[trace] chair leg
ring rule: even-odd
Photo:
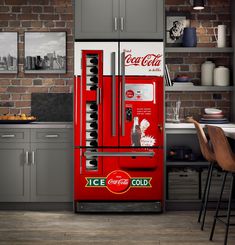
[[[208,183],[208,185],[206,191],[204,203],[203,207],[204,211],[202,220],[201,229],[202,230],[203,230],[205,221],[206,213],[207,212],[208,200],[210,191],[211,183],[212,176],[214,165],[214,163],[211,163],[211,166],[209,170]]]
[[[211,169],[211,165],[213,164],[210,164],[208,170],[206,181],[203,193],[203,197],[202,197],[200,209],[198,219],[198,223],[200,223],[202,214],[204,207],[205,197],[207,189],[209,176]]]
[[[232,174],[232,177],[231,186],[229,200],[228,207],[227,216],[226,229],[225,236],[224,245],[228,244],[227,243],[228,234],[230,222],[231,207],[233,192],[234,178],[234,174]]]
[[[221,189],[220,195],[219,198],[217,205],[216,212],[215,212],[213,225],[211,231],[210,238],[208,238],[212,241],[214,233],[216,223],[218,214],[219,213],[220,205],[223,193],[224,188],[227,175],[227,171],[226,173],[225,171],[222,184]]]

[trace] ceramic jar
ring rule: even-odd
[[[201,66],[201,85],[204,86],[212,86],[213,84],[213,77],[215,65],[212,61],[205,61]]]
[[[214,85],[217,86],[229,86],[230,78],[230,73],[228,68],[223,66],[220,66],[214,69]]]
[[[184,28],[184,29],[182,41],[182,46],[187,47],[196,47],[197,45],[197,41],[196,28],[192,27],[188,27]]]

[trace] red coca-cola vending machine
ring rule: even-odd
[[[163,43],[151,41],[147,42],[79,42],[75,42],[75,66],[74,101],[74,129],[75,141],[74,186],[74,206],[76,212],[109,211],[144,211],[159,212],[163,209],[164,181],[164,172],[163,161],[164,157],[163,146],[164,133],[163,106]]]

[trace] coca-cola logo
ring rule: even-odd
[[[129,54],[125,56],[125,66],[136,66],[159,67],[161,65],[162,59],[161,60],[162,56],[161,54],[148,54],[144,56],[132,56],[132,54]]]
[[[120,170],[118,170],[111,172],[107,177],[106,181],[106,185],[108,189],[112,192],[116,193],[120,193],[120,194],[127,191],[130,188],[131,180],[130,176],[125,172]]]
[[[126,97],[129,98],[133,98],[134,96],[134,91],[132,90],[127,90],[126,93]]]

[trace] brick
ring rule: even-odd
[[[40,79],[37,79],[33,80],[33,85],[42,85],[42,80]]]
[[[31,105],[31,101],[17,101],[16,103],[15,101],[15,106],[18,107],[30,107]]]
[[[7,27],[8,25],[8,21],[0,21],[0,27]]]
[[[9,86],[7,89],[8,92],[15,93],[24,93],[28,90],[27,89],[26,87],[15,87]]]
[[[56,27],[65,27],[66,23],[65,21],[59,21],[61,22],[57,22],[55,23]]]
[[[31,100],[31,94],[23,94],[22,96],[21,94],[21,99],[24,100]]]
[[[52,87],[50,88],[50,92],[59,93],[69,93],[70,89],[70,87],[66,86],[68,87],[64,86],[58,86],[56,87]]]
[[[73,14],[61,14],[60,16],[61,20],[73,20]]]
[[[54,84],[57,85],[65,85],[65,81],[62,79],[56,79]],[[67,82],[66,85],[68,85]]]
[[[14,14],[16,12],[17,13],[21,12],[21,7],[19,6],[12,6],[12,10],[11,10]]]
[[[69,4],[68,0],[67,2],[63,0],[51,0],[51,5],[60,5],[61,6]],[[70,0],[70,4],[71,6],[71,2]]]
[[[13,115],[17,115],[20,114],[20,109],[12,108],[9,109],[9,114]]]
[[[28,90],[28,92],[35,93],[47,93],[48,92],[48,88],[46,87],[29,87]]]
[[[12,102],[0,102],[0,107],[13,107],[14,105],[14,103]]]
[[[29,21],[34,20],[38,20],[38,15],[36,14],[22,14],[18,16],[18,19],[21,20],[31,20]]]
[[[54,85],[54,80],[52,79],[45,79],[42,81],[43,85]]]
[[[9,21],[9,26],[12,27],[20,27],[20,21]]]
[[[44,24],[45,27],[54,27],[55,25],[56,24],[52,21],[45,21]]]
[[[5,14],[1,13],[0,15],[0,19],[1,21],[4,20],[8,20],[6,21],[12,20],[16,20],[16,14]]]
[[[33,6],[32,8],[32,12],[35,13],[42,13],[42,7],[40,6]]]
[[[5,4],[8,5],[27,5],[27,0],[5,0]]]
[[[20,100],[21,99],[21,95],[19,94],[12,94],[12,96],[11,94],[12,100],[17,101],[15,100]]]
[[[0,12],[9,12],[9,7],[7,6],[0,6]]]
[[[43,20],[59,20],[59,15],[55,14],[40,14],[40,19]]]
[[[184,5],[185,4],[185,0],[165,0],[165,4],[168,5]]]
[[[19,80],[12,80],[11,83],[11,85],[20,85],[21,83],[21,81]]]
[[[0,79],[0,86],[9,85],[10,85],[10,81],[7,79]]]
[[[3,114],[9,114],[9,108],[0,108],[0,112],[1,116]]]
[[[0,100],[9,100],[10,98],[10,94],[0,94]]]
[[[183,58],[166,58],[166,63],[169,64],[183,64]]]
[[[28,0],[28,4],[31,5],[49,5],[49,0]]]
[[[31,27],[31,21],[21,21],[22,27]]]
[[[42,27],[42,22],[36,21],[31,21],[31,27],[38,28]]]
[[[22,85],[32,85],[32,80],[30,79],[23,79],[21,82]]]
[[[43,12],[46,13],[54,13],[54,7],[50,6],[46,6],[43,8]]]
[[[7,91],[7,88],[5,87],[0,87],[0,93],[3,93]]]

